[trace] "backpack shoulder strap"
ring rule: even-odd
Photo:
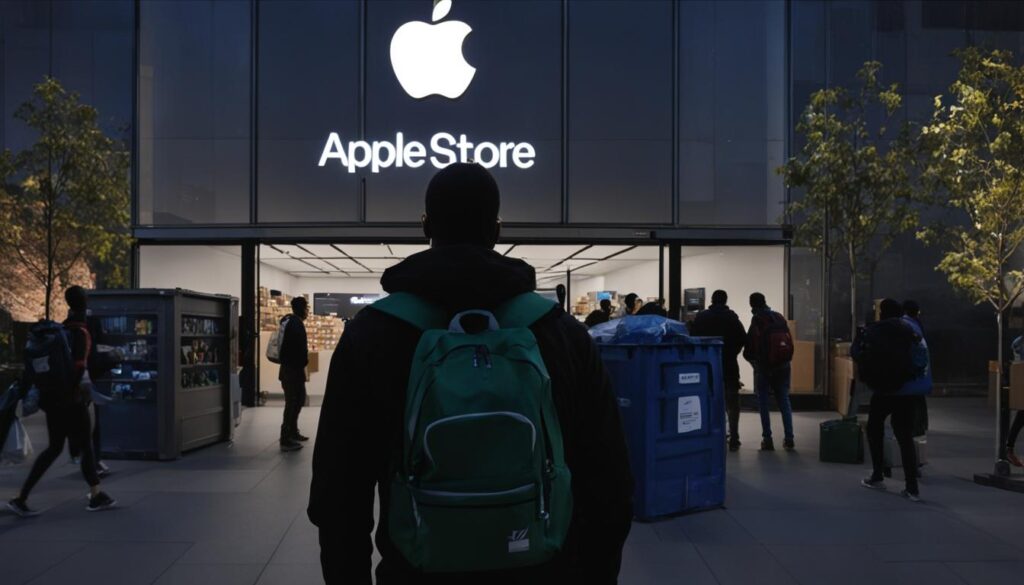
[[[533,292],[529,292],[512,297],[497,308],[494,313],[501,328],[527,328],[555,308],[556,303]]]
[[[392,316],[406,322],[423,331],[431,329],[447,329],[448,325],[447,316],[443,310],[435,305],[426,301],[411,293],[397,292],[377,301],[370,305],[373,309]]]

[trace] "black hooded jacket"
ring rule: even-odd
[[[690,333],[695,336],[713,336],[723,338],[723,373],[726,383],[733,383],[735,388],[739,388],[739,372],[738,357],[746,341],[747,333],[737,314],[725,304],[712,304],[707,310],[700,312],[690,326]]]
[[[350,321],[332,358],[314,453],[309,518],[319,528],[322,566],[327,584],[371,584],[371,532],[374,527],[374,489],[378,490],[380,519],[374,536],[382,559],[377,571],[377,585],[444,583],[586,583],[596,585],[616,583],[621,560],[621,549],[631,527],[633,486],[617,404],[597,350],[584,327],[558,307],[531,326],[552,380],[553,395],[564,438],[566,459],[573,476],[574,514],[565,550],[548,565],[498,574],[425,575],[414,572],[391,543],[388,535],[389,467],[393,454],[401,449],[405,398],[412,357],[421,332],[405,322],[369,308]],[[450,314],[471,308],[492,309],[512,296],[535,289],[535,273],[531,266],[479,246],[440,246],[415,255],[385,272],[381,283],[387,292],[411,292],[444,308]]]

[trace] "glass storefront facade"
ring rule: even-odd
[[[775,170],[799,144],[791,127],[814,89],[848,82],[865,59],[883,61],[883,80],[899,82],[907,94],[904,117],[915,122],[929,116],[932,98],[943,92],[957,71],[951,50],[969,44],[1024,50],[1024,13],[1017,2],[943,2],[840,0],[698,1],[456,0],[444,21],[462,21],[472,29],[461,50],[475,71],[470,85],[458,99],[411,97],[396,77],[389,49],[395,31],[407,21],[431,21],[431,1],[316,0],[111,0],[102,2],[8,0],[0,3],[0,49],[3,53],[0,145],[17,150],[32,137],[11,115],[43,75],[54,75],[98,109],[108,131],[123,133],[134,149],[134,230],[141,244],[255,245],[276,241],[409,241],[416,237],[423,187],[435,169],[431,166],[346,169],[336,158],[318,166],[330,132],[343,143],[417,141],[427,146],[440,132],[478,143],[529,143],[535,153],[528,168],[493,168],[503,190],[506,233],[522,241],[741,244],[786,242],[784,206],[789,196]],[[993,353],[988,312],[954,296],[934,267],[935,254],[909,238],[899,241],[858,296],[916,298],[922,305],[941,383],[976,382],[978,366]],[[822,324],[831,321],[830,337],[846,337],[847,288],[841,266],[825,284],[819,258],[794,247],[786,255],[787,313],[797,321],[801,338],[817,340],[820,358],[828,344]]]

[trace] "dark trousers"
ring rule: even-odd
[[[1007,448],[1013,451],[1017,439],[1021,431],[1024,430],[1024,411],[1017,411],[1008,435],[1007,442]]]
[[[298,431],[298,419],[300,412],[306,401],[305,373],[301,369],[296,372],[287,371],[283,367],[280,378],[285,396],[285,404],[283,421],[281,429],[281,440],[291,439]]]
[[[738,442],[739,438],[739,421],[740,409],[739,382],[727,381],[725,385],[725,403],[728,419],[728,427],[731,442]]]
[[[792,409],[789,395],[791,378],[791,366],[788,364],[774,369],[755,367],[754,371],[755,383],[755,393],[757,394],[762,425],[762,434],[764,439],[772,439],[772,434],[770,416],[770,397],[774,395],[782,417],[785,439],[790,440],[794,439],[794,433],[792,417]]]
[[[896,396],[873,393],[871,400],[866,432],[869,444],[873,468],[873,479],[884,478],[884,427],[886,418],[892,417],[891,424],[901,452],[902,463],[905,475],[907,492],[918,494],[917,472],[918,466],[916,448],[913,440],[915,419],[918,403],[916,396]]]
[[[92,409],[92,431],[91,436],[93,453],[94,457],[97,462],[101,460],[100,437],[100,429],[98,408],[94,403],[86,408]],[[74,440],[69,440],[69,452],[72,458],[79,458],[81,455],[81,446]]]
[[[63,451],[65,442],[75,443],[81,446],[81,471],[90,487],[99,485],[100,481],[97,473],[96,464],[90,439],[90,419],[86,405],[75,405],[67,407],[52,407],[46,413],[46,420],[48,436],[48,447],[38,455],[20,492],[21,499],[27,499],[31,491],[47,470]]]

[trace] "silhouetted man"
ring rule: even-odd
[[[746,332],[737,314],[727,306],[728,295],[725,290],[716,290],[712,295],[712,304],[708,309],[699,313],[690,326],[690,333],[696,336],[710,336],[721,337],[724,343],[722,360],[726,403],[729,428],[729,447],[732,452],[740,448],[739,433],[739,418],[740,410],[739,399],[740,381],[738,357],[746,341]]]
[[[572,513],[568,537],[560,553],[547,563],[503,571],[422,573],[399,550],[390,532],[391,486],[396,479],[396,459],[401,461],[410,440],[404,417],[414,351],[423,332],[412,324],[370,306],[350,321],[332,358],[314,454],[309,517],[319,528],[322,567],[327,584],[370,583],[375,488],[380,500],[375,539],[381,560],[376,572],[378,585],[410,584],[559,583],[613,584],[617,581],[623,547],[632,519],[632,481],[617,402],[596,347],[583,325],[555,305],[530,327],[551,380],[551,389],[564,444],[565,461],[571,473]],[[436,174],[427,188],[423,226],[432,247],[387,270],[380,283],[389,294],[406,293],[429,302],[447,318],[471,309],[493,311],[512,298],[535,290],[535,270],[523,261],[493,252],[500,231],[498,187],[491,175],[477,164],[453,164]],[[496,549],[511,555],[528,550],[542,535],[518,531],[495,543]],[[394,503],[425,522],[430,498],[447,497],[430,492],[413,501]],[[477,347],[467,376],[489,366],[491,358]],[[511,494],[534,489],[524,486],[497,497],[507,506]],[[425,459],[418,467],[424,474],[436,469]],[[472,522],[460,526],[461,532],[475,529]],[[425,433],[443,443],[444,434]],[[435,526],[435,530],[456,530],[456,526]]]

